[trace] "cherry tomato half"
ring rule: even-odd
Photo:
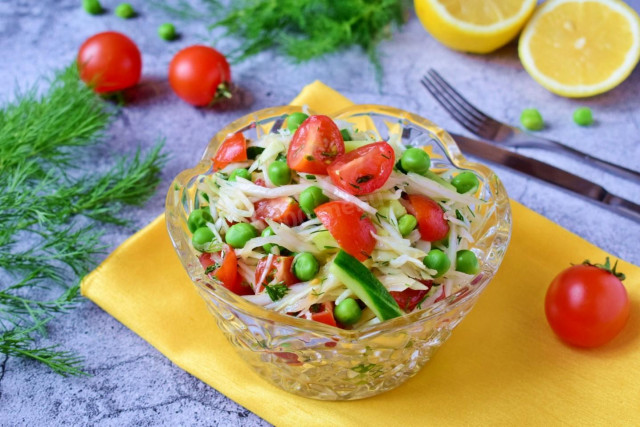
[[[262,258],[259,262],[256,268],[255,277],[256,287],[255,285],[256,293],[262,292],[265,284],[284,283],[287,287],[299,282],[292,271],[292,266],[294,258],[293,256],[279,256],[277,257],[272,257],[270,262],[268,261],[269,257]],[[262,281],[261,279],[264,274],[264,278]]]
[[[80,78],[96,92],[101,93],[123,90],[137,84],[141,76],[142,62],[140,51],[134,42],[126,36],[117,32],[104,32],[95,35],[86,40],[80,47],[77,57],[77,62]]]
[[[325,303],[316,304],[310,307],[311,315],[311,319],[315,321],[336,327],[337,325],[333,312],[334,307],[332,302],[323,302]]]
[[[203,253],[199,259],[201,264],[205,269],[210,266],[216,264],[215,258],[222,259],[219,267],[214,270],[209,274],[212,278],[216,278],[222,283],[224,287],[238,295],[246,295],[253,294],[252,289],[248,286],[244,286],[242,282],[242,278],[237,270],[237,257],[234,250],[225,244],[223,251],[218,254]]]
[[[326,116],[320,115],[315,115],[308,118],[302,123],[293,135],[287,154],[287,162],[290,168],[299,172],[315,174],[326,174],[328,165],[345,152],[344,141],[339,129],[332,119]]]
[[[334,184],[353,195],[361,195],[368,194],[382,187],[389,177],[393,169],[395,162],[395,155],[392,147],[387,142],[377,142],[360,147],[348,153],[341,155],[332,163],[328,166],[327,170]]]
[[[169,83],[176,94],[186,102],[195,106],[207,106],[219,98],[219,90],[228,90],[223,86],[231,82],[231,76],[230,67],[224,55],[211,47],[199,45],[194,45],[179,51],[172,59],[169,66]]]
[[[228,165],[235,162],[239,162],[247,160],[247,155],[246,140],[244,136],[240,131],[226,138],[218,149],[213,159],[213,166],[215,171],[222,169]]]
[[[373,224],[360,208],[353,204],[345,201],[333,201],[318,206],[314,211],[318,218],[338,243],[342,249],[360,261],[366,260],[371,254],[376,244],[376,239],[371,235],[376,231]]]
[[[545,311],[548,322],[555,333],[564,341],[575,346],[586,347],[595,347],[605,344],[615,337],[622,329],[626,323],[629,315],[630,304],[627,292],[620,280],[611,271],[591,265],[575,265],[562,271],[551,283],[547,291],[545,301]]]
[[[291,197],[285,196],[283,197],[268,199],[262,199],[254,203],[256,217],[260,219],[271,219],[276,222],[285,224],[289,226],[295,226],[301,224],[307,218],[297,202]]]
[[[416,217],[418,224],[418,228],[422,239],[426,241],[432,242],[440,240],[446,237],[449,231],[449,225],[444,216],[444,212],[437,202],[426,196],[420,195],[407,195],[410,205],[406,205],[408,212]]]

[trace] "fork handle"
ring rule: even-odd
[[[534,148],[546,148],[570,154],[606,171],[622,176],[640,183],[640,172],[612,163],[597,157],[592,156],[586,153],[556,141],[540,138],[523,132],[518,134],[510,141],[504,141],[503,143],[510,146],[523,148],[527,147]]]

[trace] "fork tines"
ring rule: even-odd
[[[426,75],[422,77],[421,82],[423,85],[449,114],[464,127],[471,132],[480,136],[486,139],[493,139],[501,126],[501,123],[484,113],[478,109],[468,101],[458,92],[438,73],[434,69],[429,69]]]

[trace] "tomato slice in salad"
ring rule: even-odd
[[[395,162],[395,155],[392,147],[387,142],[375,142],[377,143],[368,144],[350,152],[340,156],[326,169],[334,184],[351,194],[356,195],[361,195],[368,194],[382,187],[389,177],[393,169]]]
[[[423,282],[429,287],[424,290],[415,290],[409,288],[405,290],[400,292],[396,291],[390,291],[391,296],[395,299],[401,309],[408,313],[414,310],[417,305],[424,299],[426,295],[429,291],[431,287],[431,281],[427,282]]]
[[[251,287],[242,285],[242,278],[237,270],[237,257],[234,250],[225,244],[222,253],[215,254],[203,253],[199,258],[201,265],[206,269],[217,264],[216,259],[222,258],[218,268],[214,269],[209,275],[216,278],[229,290],[239,295],[248,295],[253,294]]]
[[[246,140],[241,131],[226,138],[218,149],[213,159],[214,172],[224,168],[229,164],[236,162],[246,161],[248,159],[247,154]]]
[[[318,206],[314,211],[319,219],[325,227],[336,240],[342,249],[360,261],[363,261],[369,258],[376,244],[376,240],[372,234],[376,231],[372,222],[359,207],[354,204],[344,201],[333,201]]]
[[[255,275],[255,287],[256,293],[260,292],[264,289],[264,285],[267,284],[283,283],[288,287],[298,282],[292,270],[294,256],[273,256],[270,261],[268,257],[262,258],[257,265]]]
[[[422,239],[426,241],[432,242],[440,240],[446,237],[449,231],[449,225],[447,221],[444,217],[444,213],[440,205],[432,199],[426,196],[420,195],[408,195],[409,205],[406,205],[408,212],[416,217],[418,224],[418,228]]]
[[[294,134],[290,143],[287,155],[287,162],[290,168],[296,171],[314,174],[326,174],[328,165],[345,152],[344,141],[339,129],[332,119],[323,115],[314,115],[306,119],[299,127]]]
[[[336,321],[333,314],[333,310],[334,306],[333,302],[323,302],[325,303],[315,304],[310,307],[311,315],[312,320],[336,327],[337,325]]]
[[[297,202],[291,197],[285,196],[283,197],[268,199],[264,199],[257,201],[254,205],[256,217],[260,219],[270,219],[276,222],[285,224],[289,226],[295,226],[301,224],[307,218]]]

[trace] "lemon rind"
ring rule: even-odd
[[[536,0],[524,0],[519,11],[516,14],[509,18],[488,26],[474,24],[464,21],[462,21],[451,15],[443,5],[436,0],[424,0],[430,2],[438,16],[450,24],[460,29],[470,33],[483,34],[494,34],[498,32],[518,26],[529,14],[537,2]]]

